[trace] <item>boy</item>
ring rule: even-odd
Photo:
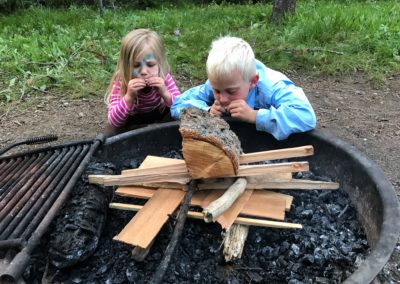
[[[277,140],[283,140],[293,133],[309,131],[316,127],[316,118],[312,107],[302,89],[298,87],[283,74],[268,68],[255,58],[253,50],[247,42],[237,37],[225,36],[214,41],[207,60],[207,69],[208,79],[206,83],[188,90],[175,100],[171,108],[171,116],[176,119],[180,119],[180,111],[184,108],[192,106],[209,111],[213,115],[222,116],[226,114],[243,121],[256,124],[256,130],[270,132]]]

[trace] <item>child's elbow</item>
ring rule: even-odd
[[[317,123],[316,118],[315,112],[314,112],[312,108],[310,110],[309,108],[307,115],[305,117],[307,118],[304,121],[305,129],[306,127],[305,131],[307,131],[315,129]]]

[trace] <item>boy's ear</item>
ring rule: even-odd
[[[259,76],[260,75],[256,74],[252,76],[250,80],[250,88],[254,88],[257,84],[259,80]]]

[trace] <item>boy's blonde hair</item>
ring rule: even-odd
[[[159,65],[159,76],[163,78],[171,71],[167,60],[163,41],[157,33],[149,29],[135,29],[130,32],[123,38],[121,42],[119,59],[107,91],[105,100],[107,104],[110,98],[113,82],[117,80],[121,81],[121,95],[126,93],[127,86],[132,77],[133,65],[137,57],[140,56],[145,47],[149,47],[153,53]]]
[[[225,36],[213,41],[210,50],[207,61],[207,73],[209,78],[216,80],[220,80],[230,75],[235,71],[239,71],[245,81],[249,81],[256,72],[256,64],[254,52],[251,47],[247,42],[240,38],[229,36]]]

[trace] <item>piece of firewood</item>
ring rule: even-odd
[[[258,179],[251,179],[254,177],[250,176],[246,178],[248,182],[246,188],[247,189],[287,189],[310,190],[335,190],[339,188],[339,184],[335,182],[313,181],[311,180],[293,179],[288,180],[284,179],[266,179],[262,178],[257,180]],[[221,190],[227,189],[230,185],[230,183],[225,181],[217,181],[212,183],[199,183],[198,186],[199,190],[205,190],[214,189]]]
[[[303,228],[301,224],[275,221],[268,220],[262,219],[247,218],[243,217],[237,217],[234,223],[239,224],[253,226],[273,228],[290,229],[299,229]],[[110,203],[109,208],[122,210],[139,211],[144,206],[139,205],[119,203]],[[188,211],[188,217],[198,219],[204,220],[203,212]]]
[[[182,151],[189,173],[194,179],[198,179],[218,176],[231,175],[235,175],[239,167],[239,159],[241,152],[241,146],[240,141],[236,134],[230,130],[230,126],[226,121],[219,117],[210,115],[209,112],[193,107],[182,109],[181,117],[181,121],[179,129],[182,137]]]
[[[128,185],[149,182],[172,182],[186,184],[192,179],[187,172],[179,172],[167,173],[168,170],[166,166],[156,168],[160,171],[157,173],[154,167],[151,175],[147,169],[137,169],[131,170],[130,174],[122,175],[89,175],[89,183],[94,184],[98,184],[107,186],[118,185]],[[309,166],[308,162],[290,162],[286,163],[279,163],[260,165],[248,165],[240,166],[237,174],[226,173],[219,176],[221,177],[237,177],[260,176],[260,175],[278,172],[300,172],[309,170]]]
[[[259,162],[263,161],[281,159],[285,159],[297,157],[310,156],[314,154],[314,149],[312,145],[308,145],[306,146],[296,147],[292,148],[288,148],[273,150],[259,152],[249,153],[245,153],[240,155],[240,164]]]
[[[170,214],[172,214],[182,201],[185,194],[183,191],[172,189],[167,189],[159,188],[156,192],[146,203],[142,210],[139,211],[123,229],[113,239],[124,243],[143,248],[147,248],[161,229],[164,224],[168,219]],[[164,201],[168,200],[168,202]]]
[[[222,214],[228,209],[229,209],[239,196],[244,192],[246,188],[247,182],[245,178],[238,178],[226,191],[221,197],[216,200],[212,202],[203,210],[204,220],[207,222],[213,222]]]
[[[240,210],[240,214],[257,217],[265,218],[269,218],[277,220],[284,220],[285,212],[290,210],[293,197],[288,195],[270,191],[254,191],[246,201],[244,205]],[[154,189],[139,187],[120,187],[115,192],[116,195],[145,199],[150,199],[157,190]],[[222,190],[208,192],[204,190],[202,191],[196,191],[192,198],[190,206],[194,206],[207,207],[209,203],[217,199],[223,194]],[[206,205],[204,205],[204,200],[214,198]],[[225,219],[224,223],[229,224]],[[231,219],[228,215],[226,219]],[[247,189],[245,193],[250,192]],[[228,210],[235,209],[232,207]]]
[[[237,224],[233,224],[230,228],[226,233],[224,240],[224,248],[223,253],[226,263],[234,260],[240,259],[242,254],[245,242],[246,241],[249,229],[249,226],[245,225]]]
[[[150,244],[150,245],[145,248],[143,248],[136,246],[132,251],[132,257],[134,260],[139,262],[143,262],[144,260],[147,256],[150,251],[152,246],[154,242],[154,238],[153,240]]]

